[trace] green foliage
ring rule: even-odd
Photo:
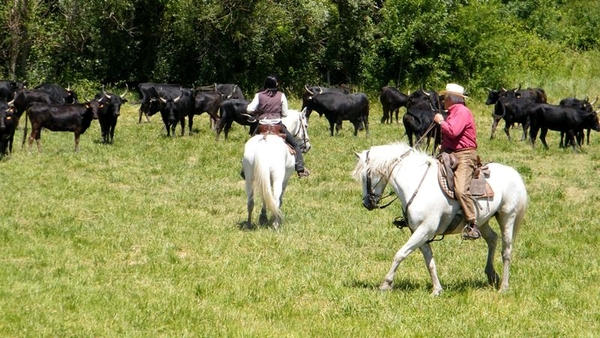
[[[15,74],[34,84],[46,81],[66,84],[84,80],[101,83],[157,81],[179,83],[189,86],[234,82],[250,93],[259,87],[266,74],[276,74],[293,93],[301,93],[304,84],[348,84],[375,93],[382,85],[393,85],[409,91],[420,86],[436,88],[449,81],[462,82],[474,92],[483,92],[485,87],[513,86],[527,82],[538,87],[564,73],[563,66],[555,60],[569,59],[573,52],[595,56],[600,46],[600,1],[527,0],[454,1],[436,0],[389,0],[385,1],[353,0],[298,1],[242,0],[111,0],[101,1],[83,0],[47,1],[31,0],[0,3],[0,28],[9,33],[0,36],[0,74],[7,78],[16,66]]]

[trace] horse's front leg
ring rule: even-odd
[[[418,228],[413,234],[412,234],[407,243],[403,246],[400,249],[395,255],[390,269],[386,275],[383,282],[380,286],[380,290],[385,291],[391,290],[394,278],[395,273],[400,263],[409,255],[416,249],[420,247],[425,244],[428,239],[428,233],[425,231],[419,231],[422,229]]]
[[[431,247],[429,243],[426,242],[419,248],[423,255],[427,269],[428,269],[432,282],[432,288],[433,286],[432,295],[434,296],[438,296],[442,293],[443,289],[437,274],[437,270]]]

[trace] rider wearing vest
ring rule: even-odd
[[[436,114],[433,120],[440,125],[442,136],[441,150],[444,152],[453,153],[459,162],[454,173],[455,195],[460,204],[466,220],[467,224],[463,230],[463,239],[477,239],[482,237],[477,225],[477,217],[474,202],[471,195],[470,188],[477,162],[477,150],[476,127],[472,112],[467,108],[464,101],[467,96],[464,93],[464,89],[461,85],[451,83],[446,85],[446,90],[439,93],[444,96],[444,107],[449,112],[446,121],[440,113]]]
[[[300,178],[309,176],[310,171],[304,167],[304,162],[301,150],[298,144],[293,136],[282,123],[281,118],[287,116],[288,104],[285,94],[277,90],[278,84],[275,76],[268,76],[265,80],[263,89],[255,95],[253,100],[247,107],[247,112],[257,118],[259,123],[268,124],[276,124],[281,126],[286,136],[285,141],[295,149],[295,169]],[[253,125],[250,132],[253,136],[258,126]]]

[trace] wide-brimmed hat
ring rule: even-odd
[[[464,87],[454,83],[450,83],[446,85],[446,89],[441,91],[439,94],[444,95],[448,94],[458,96],[464,98],[465,98],[469,97],[465,95]]]

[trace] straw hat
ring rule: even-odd
[[[454,83],[450,83],[446,85],[446,89],[441,91],[439,94],[444,95],[448,94],[458,96],[463,98],[467,98],[464,91],[464,87]]]

